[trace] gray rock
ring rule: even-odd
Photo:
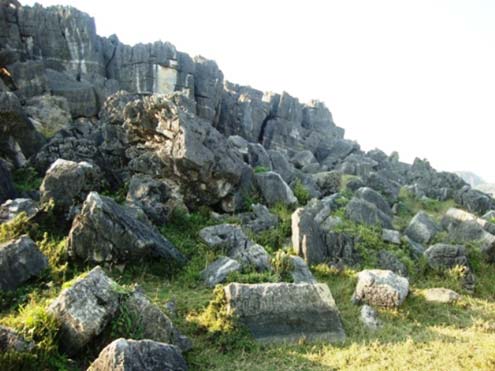
[[[4,353],[12,351],[15,352],[28,352],[32,350],[34,346],[34,344],[26,341],[23,337],[18,334],[12,329],[0,325],[0,352]]]
[[[417,259],[422,256],[425,250],[425,247],[421,244],[411,239],[407,236],[403,236],[403,239],[409,248],[410,252],[413,257]]]
[[[377,330],[380,326],[381,324],[378,318],[378,314],[375,309],[374,309],[368,305],[364,305],[361,307],[360,316],[360,320],[368,329],[373,330]]]
[[[84,202],[81,212],[74,220],[68,239],[68,254],[76,259],[92,263],[109,262],[124,262],[138,258],[163,258],[171,264],[183,264],[186,259],[173,245],[151,226],[134,218],[128,209],[119,205],[110,198],[102,196],[95,192],[91,192]]]
[[[424,296],[426,301],[430,302],[441,303],[445,303],[447,304],[452,303],[460,299],[460,295],[454,291],[449,289],[443,288],[430,288],[432,289],[427,289],[422,292]]]
[[[392,216],[392,211],[388,203],[382,195],[374,190],[368,187],[362,187],[355,192],[355,196],[362,199],[367,201],[373,204],[381,211],[387,215]]]
[[[73,207],[79,207],[86,198],[89,192],[94,191],[99,191],[102,186],[102,175],[99,168],[87,162],[82,162],[78,163],[61,159],[57,159],[50,167],[46,173],[40,188],[42,203],[47,202],[52,198],[55,202],[56,209],[67,216]]]
[[[0,244],[0,289],[6,291],[15,289],[25,282],[32,278],[40,275],[48,266],[48,260],[40,251],[34,242],[27,236],[21,236],[19,239],[13,240]]]
[[[39,211],[38,204],[34,201],[30,199],[22,198],[17,199],[9,200],[0,206],[0,224],[7,222],[13,219],[18,215],[23,212],[25,213],[28,218],[32,217]]]
[[[294,180],[295,176],[295,170],[294,166],[290,163],[286,154],[280,151],[273,150],[269,150],[268,153],[270,157],[273,171],[279,174],[286,183],[289,184]]]
[[[292,205],[297,204],[297,199],[288,185],[284,181],[279,174],[271,171],[264,173],[256,174],[255,178],[258,186],[265,200],[269,206],[277,205],[277,203],[281,203],[287,205]]]
[[[246,325],[256,339],[263,342],[274,342],[297,341],[302,338],[310,340],[342,341],[346,338],[342,325],[339,312],[328,286],[324,284],[292,284],[282,283],[249,285],[245,284],[231,283],[224,288],[227,304],[227,311],[236,315],[242,323]]]
[[[441,223],[443,228],[450,232],[455,229],[461,224],[467,222],[471,224],[478,224],[479,228],[477,230],[482,229],[492,234],[495,234],[495,224],[488,219],[484,217],[480,218],[475,215],[461,209],[454,208],[450,208],[445,214],[442,219]]]
[[[291,261],[293,268],[291,272],[291,276],[294,283],[305,283],[316,284],[317,282],[306,263],[301,257],[297,256],[290,256]]]
[[[357,223],[365,224],[369,226],[380,226],[388,229],[392,228],[391,218],[380,210],[373,204],[369,202],[359,198],[353,197],[347,205],[345,210],[347,218]]]
[[[12,199],[16,197],[17,193],[14,186],[9,169],[7,167],[4,161],[0,160],[0,203],[2,203],[9,199]]]
[[[379,172],[370,172],[365,175],[363,180],[366,186],[371,188],[379,192],[386,197],[389,202],[395,202],[398,198],[401,186],[397,181],[390,179],[389,176]]]
[[[248,156],[249,148],[249,142],[245,139],[242,137],[238,135],[232,135],[227,138],[228,142],[234,146],[240,154],[244,156]]]
[[[228,257],[237,261],[244,267],[253,267],[259,271],[271,270],[270,257],[263,247],[249,240],[240,227],[232,224],[221,224],[204,228],[198,233],[202,240],[209,246],[213,248],[217,251],[222,251],[226,253]]]
[[[164,224],[168,219],[173,209],[172,191],[165,182],[155,179],[148,175],[136,174],[131,178],[127,195],[127,201],[132,204],[137,206],[143,210],[146,214],[155,224],[160,225]]]
[[[179,349],[175,346],[150,340],[128,340],[120,338],[107,345],[100,353],[98,357],[89,367],[87,371],[140,371],[144,370],[151,371],[187,371],[188,367]]]
[[[408,273],[407,267],[401,262],[399,258],[390,252],[382,250],[378,252],[378,265],[380,269],[385,270],[389,270],[404,277],[407,277]]]
[[[48,312],[54,315],[61,325],[60,332],[60,345],[63,351],[71,355],[75,354],[82,350],[87,344],[97,336],[101,334],[117,312],[120,304],[120,295],[117,291],[117,284],[107,276],[100,267],[96,267],[84,277],[77,280],[71,287],[64,289],[49,307]]]
[[[251,206],[252,212],[243,213],[239,215],[243,228],[250,230],[255,233],[256,233],[274,228],[278,225],[279,221],[277,216],[271,213],[267,207],[261,204],[255,204]]]
[[[489,195],[482,192],[478,190],[472,189],[469,187],[465,187],[456,193],[455,198],[456,202],[465,208],[469,211],[481,215],[494,208],[494,201]]]
[[[458,266],[468,267],[468,260],[465,248],[459,245],[452,245],[439,243],[429,247],[424,253],[425,257],[427,258],[429,266],[434,269],[449,269]]]
[[[267,152],[264,147],[260,144],[256,143],[248,143],[248,162],[250,166],[254,168],[259,167],[266,168],[264,169],[271,170],[272,168],[271,161],[269,156]]]
[[[388,270],[365,270],[358,273],[358,281],[352,300],[356,303],[365,303],[373,306],[394,307],[398,307],[403,303],[409,292],[409,283],[407,279],[398,275]]]
[[[440,228],[437,224],[429,215],[422,211],[420,211],[413,217],[408,226],[404,232],[406,235],[415,241],[422,244],[426,244],[432,240],[436,234],[436,233],[440,231]]]
[[[224,256],[219,258],[209,265],[208,265],[206,269],[201,272],[201,276],[205,283],[208,287],[213,287],[220,283],[224,282],[227,279],[228,275],[234,272],[239,272],[241,269],[241,265],[237,261]]]
[[[398,245],[400,245],[401,241],[401,237],[400,232],[394,230],[388,229],[383,229],[382,232],[382,240],[386,242]]]
[[[36,129],[48,138],[53,136],[56,132],[65,127],[71,122],[72,118],[70,112],[70,108],[67,99],[56,96],[45,95],[41,96],[37,96],[30,99],[26,102],[25,110]]]
[[[293,157],[292,155],[291,161],[297,169],[302,169],[308,165],[314,164],[318,164],[318,162],[314,155],[311,151],[305,150],[297,152]]]
[[[30,61],[23,62],[17,62],[8,66],[9,71],[15,84],[16,89],[15,91],[18,96],[23,98],[37,96],[49,92],[48,82],[45,73],[45,69],[42,61]]]

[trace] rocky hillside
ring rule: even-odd
[[[494,369],[495,334],[495,202],[489,195],[474,189],[455,174],[434,170],[426,160],[416,159],[412,165],[401,162],[396,152],[389,156],[380,150],[364,151],[335,124],[330,112],[322,102],[302,103],[287,93],[269,93],[228,82],[214,61],[180,52],[170,43],[125,45],[115,37],[99,37],[92,17],[71,7],[23,7],[15,1],[0,1],[0,369],[176,370],[235,369],[258,370],[295,369]],[[457,357],[432,357],[432,352]]]

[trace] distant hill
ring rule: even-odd
[[[474,173],[469,171],[459,171],[455,173],[458,175],[465,181],[471,185],[471,187],[478,189],[482,191],[490,194],[495,197],[495,184],[493,183],[488,183],[484,181],[481,177]]]

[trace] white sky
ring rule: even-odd
[[[314,98],[324,101],[332,112],[337,125],[346,128],[346,138],[357,140],[365,150],[377,147],[388,153],[397,149],[403,161],[410,162],[416,157],[427,158],[439,170],[472,170],[488,181],[495,182],[494,152],[493,148],[495,119],[495,0],[263,0],[187,0],[163,1],[141,0],[136,1],[112,0],[38,0],[42,5],[71,4],[95,17],[98,34],[105,36],[116,33],[121,41],[130,44],[160,40],[172,42],[178,50],[216,60],[227,80],[265,90],[279,92],[286,91],[304,101]],[[31,6],[35,1],[20,1]]]

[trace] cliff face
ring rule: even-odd
[[[94,18],[71,7],[24,7],[2,2],[0,9],[0,62],[3,69],[0,90],[15,94],[23,108],[17,108],[18,118],[28,128],[31,122],[42,133],[46,122],[53,122],[54,112],[68,110],[73,119],[88,118],[102,120],[102,108],[108,97],[120,90],[139,96],[179,94],[186,103],[188,113],[203,121],[201,127],[210,126],[221,134],[252,167],[262,165],[281,173],[288,163],[293,168],[285,180],[289,182],[297,177],[316,194],[318,190],[310,179],[311,174],[332,170],[361,177],[364,183],[395,199],[401,186],[408,185],[416,195],[444,199],[469,191],[464,180],[453,174],[436,172],[426,161],[416,160],[413,165],[401,163],[396,154],[389,157],[379,150],[364,153],[357,143],[344,138],[344,130],[336,126],[329,111],[322,102],[315,101],[305,104],[285,92],[281,94],[265,93],[250,87],[241,86],[225,81],[222,72],[214,61],[177,51],[172,44],[160,42],[130,46],[121,43],[115,35],[108,38],[97,36]],[[24,145],[19,134],[6,129],[5,150],[2,156],[11,166],[19,166],[25,163],[44,143],[39,137]],[[91,159],[90,151],[101,152],[101,138],[97,144],[87,135],[81,135],[81,124],[78,129],[64,136],[64,141],[69,137],[80,144],[82,136],[86,142],[84,159]],[[129,153],[122,155],[127,150],[121,147],[117,162],[123,164],[133,163]],[[58,151],[55,156],[77,160],[82,156]],[[125,181],[131,175],[127,169],[117,175],[117,182]],[[47,145],[50,151],[62,139],[54,137]],[[39,157],[33,163],[43,172],[50,163],[40,164]],[[298,161],[304,155],[314,158],[307,163]],[[63,100],[55,102],[46,97],[59,97]],[[4,107],[3,112],[12,111],[11,107]],[[91,132],[105,129],[91,127]],[[51,161],[55,155],[43,156]],[[114,137],[110,146],[116,149]]]

